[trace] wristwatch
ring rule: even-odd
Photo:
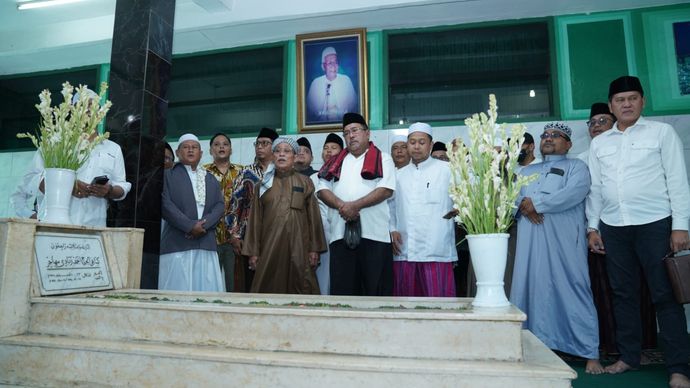
[[[587,235],[592,232],[596,232],[597,234],[599,233],[598,229],[589,227],[587,229]]]

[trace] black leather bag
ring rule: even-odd
[[[347,221],[345,227],[344,240],[346,247],[352,250],[356,249],[359,246],[361,238],[361,227],[360,218],[355,219],[357,220]]]
[[[670,282],[676,299],[678,303],[683,304],[690,303],[690,253],[686,253],[681,255],[670,253],[663,259],[665,265],[668,273]]]

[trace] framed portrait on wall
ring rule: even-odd
[[[366,33],[364,28],[296,35],[297,54],[298,124],[300,131],[323,131],[341,128],[342,117],[345,113],[352,112],[359,113],[368,121],[368,109]]]

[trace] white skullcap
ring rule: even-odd
[[[411,134],[414,132],[421,132],[427,134],[431,137],[432,135],[432,129],[430,125],[426,123],[418,122],[412,124],[409,128],[408,133]]]
[[[191,140],[196,142],[200,144],[198,137],[193,134],[189,133],[183,135],[179,138],[178,143],[181,144],[185,141]]]
[[[332,47],[328,46],[330,47],[326,47],[322,52],[322,63],[326,61],[325,60],[326,56],[331,55],[337,55],[336,50]]]
[[[407,142],[407,136],[405,135],[396,135],[392,138],[391,142],[391,146],[392,145],[398,142]]]

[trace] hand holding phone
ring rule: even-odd
[[[108,184],[109,178],[105,175],[101,176],[94,177],[91,183],[92,184],[105,185],[107,182]]]

